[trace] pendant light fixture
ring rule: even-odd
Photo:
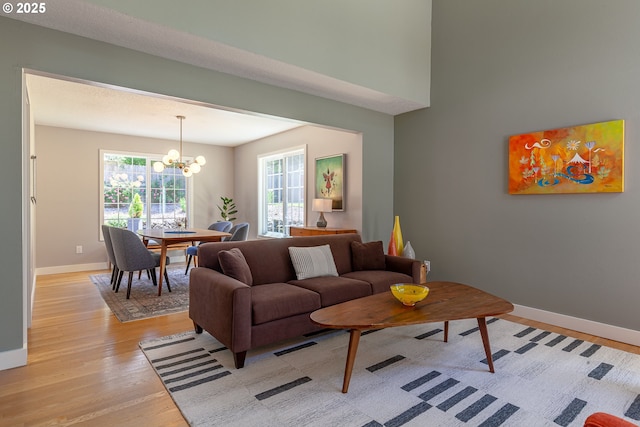
[[[180,135],[179,150],[171,149],[167,155],[163,156],[162,162],[158,161],[153,164],[153,170],[159,173],[163,171],[166,166],[174,165],[180,169],[185,177],[190,177],[192,174],[200,172],[202,166],[206,164],[206,159],[202,156],[197,156],[194,161],[184,161],[182,157],[183,144],[182,137],[182,122],[187,117],[180,115],[176,116],[180,121]]]

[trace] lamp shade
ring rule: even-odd
[[[312,211],[319,212],[331,212],[332,210],[332,200],[330,199],[313,199],[312,206]]]

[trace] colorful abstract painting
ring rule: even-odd
[[[509,194],[597,193],[602,192],[624,192],[624,120],[611,121],[511,136],[509,140]]]
[[[316,158],[315,163],[315,198],[328,198],[332,199],[332,211],[341,211],[345,209],[344,204],[344,198],[345,178],[344,171],[345,167],[344,162],[345,154],[341,154],[320,158]]]

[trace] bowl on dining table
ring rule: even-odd
[[[394,297],[400,301],[404,306],[412,306],[426,298],[429,292],[429,288],[427,286],[419,284],[414,284],[400,283],[389,286]]]

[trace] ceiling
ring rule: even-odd
[[[292,120],[234,111],[213,106],[120,88],[105,87],[101,85],[71,81],[31,74],[27,74],[27,85],[32,115],[36,124],[51,126],[164,139],[179,139],[179,121],[176,116],[181,115],[186,117],[183,123],[183,140],[189,142],[227,146],[236,146],[305,125],[305,123]]]

